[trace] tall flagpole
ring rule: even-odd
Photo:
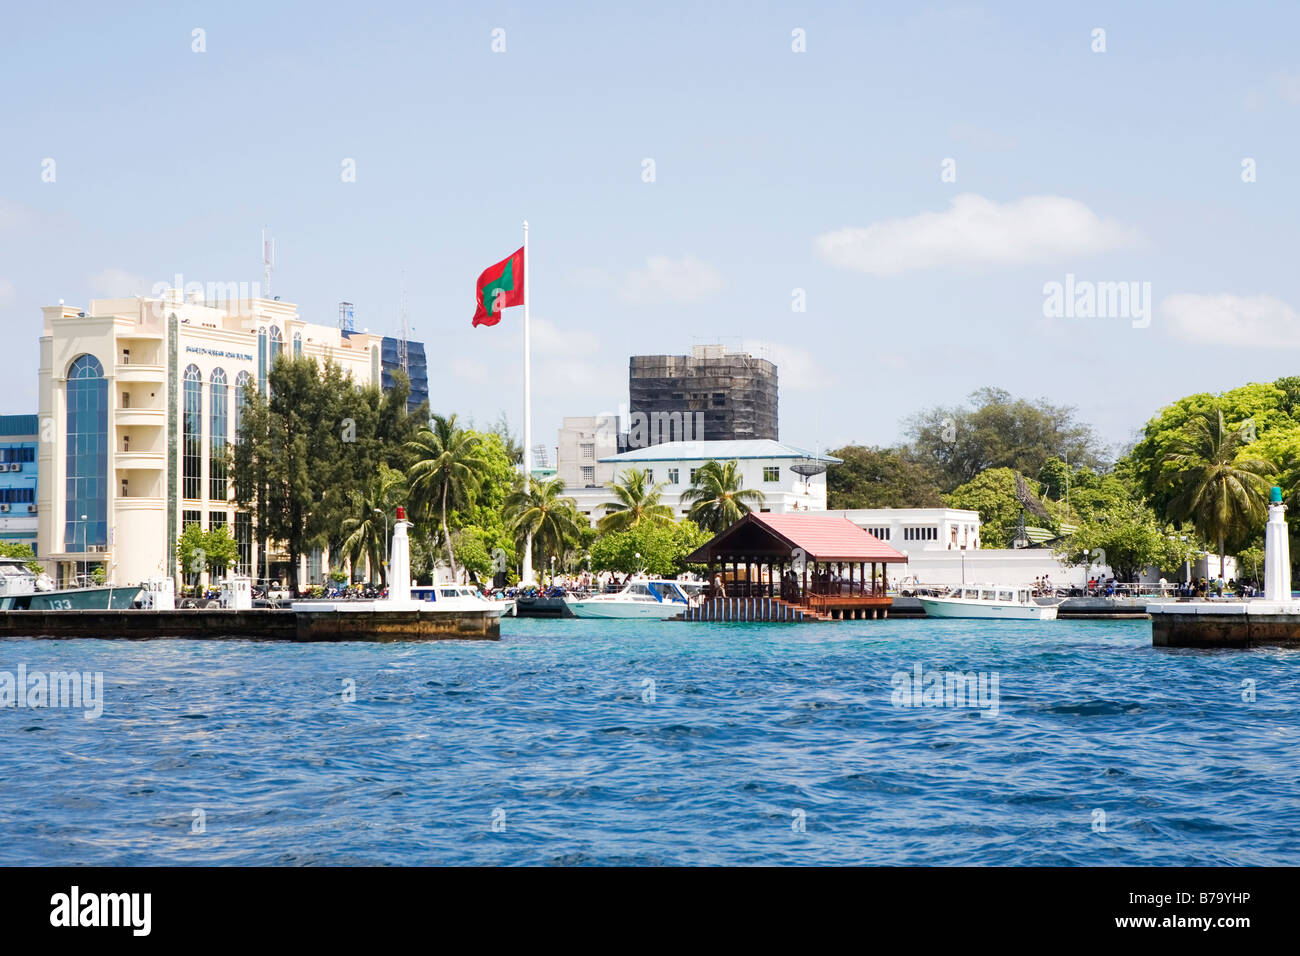
[[[530,311],[531,297],[529,293],[529,279],[532,269],[532,265],[528,251],[528,223],[526,219],[523,224],[524,276],[524,310],[523,337],[524,357],[523,361],[524,381],[523,466],[526,491],[528,489],[532,471],[529,459],[532,453],[531,392],[530,331]],[[526,536],[522,566],[521,583],[527,584],[533,581],[532,555],[532,534]]]

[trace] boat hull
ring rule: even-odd
[[[140,593],[140,587],[112,586],[81,588],[17,595],[6,599],[1,610],[118,610],[131,609]]]
[[[659,603],[624,601],[579,600],[567,602],[570,610],[575,617],[602,619],[644,619],[665,620],[683,613],[687,605],[679,603]]]
[[[1024,605],[1011,603],[981,602],[967,600],[922,597],[918,599],[929,617],[1007,620],[1045,621],[1057,619],[1058,606]]]

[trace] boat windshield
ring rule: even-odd
[[[652,592],[662,601],[675,601],[680,603],[684,601],[684,597],[678,590],[677,586],[668,582],[654,582],[649,586]]]

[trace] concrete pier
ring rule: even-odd
[[[134,610],[11,611],[0,614],[0,638],[154,640],[158,639],[251,640],[290,642],[392,642],[459,639],[500,640],[500,612],[468,611],[373,610],[362,614],[327,607],[319,611],[258,609],[245,610],[203,609],[158,611]]]
[[[1246,648],[1266,646],[1300,646],[1300,603],[1260,601],[1216,602],[1200,601],[1150,606],[1153,646],[1193,648]]]

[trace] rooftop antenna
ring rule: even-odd
[[[265,225],[262,231],[262,254],[264,270],[264,293],[263,297],[268,299],[272,298],[271,287],[271,277],[275,256],[275,240],[267,237],[267,230]]]

